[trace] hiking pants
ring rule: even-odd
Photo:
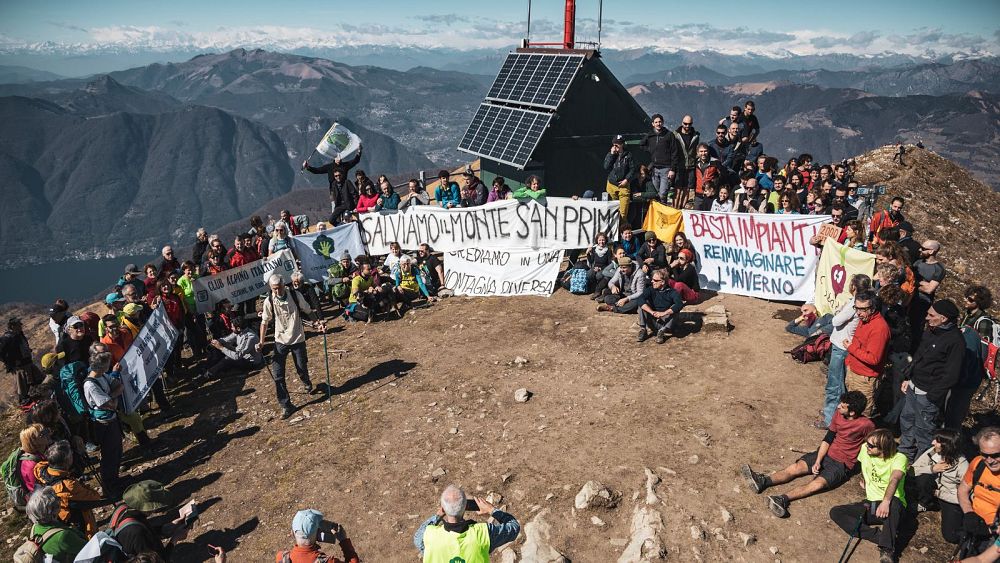
[[[206,377],[211,377],[218,376],[225,373],[232,372],[236,372],[245,373],[259,366],[248,360],[238,359],[233,359],[225,357],[212,365],[205,372]]]
[[[13,374],[15,378],[15,388],[18,400],[21,404],[26,403],[29,399],[29,392],[31,386],[39,384],[43,379],[42,373],[34,363],[28,362],[18,367],[14,368]]]
[[[631,190],[629,185],[627,183],[623,188],[610,182],[608,182],[606,186],[606,190],[609,195],[611,200],[618,200],[619,204],[619,211],[621,220],[624,221],[628,215],[631,196]]]
[[[842,529],[853,537],[859,537],[877,544],[881,548],[895,550],[895,541],[900,518],[905,509],[899,499],[894,496],[891,501],[888,517],[884,519],[878,518],[875,514],[879,501],[865,501],[852,504],[835,506],[830,509],[830,518]],[[875,528],[876,525],[881,525],[881,529]],[[861,520],[860,528],[858,527],[859,519]]]
[[[931,447],[934,432],[937,428],[940,417],[940,409],[928,399],[927,394],[918,394],[911,383],[907,391],[899,421],[901,434],[898,450],[908,457],[911,463],[922,453]]]
[[[620,293],[619,295],[609,294],[604,297],[602,301],[606,304],[611,306],[613,312],[623,314],[631,314],[637,311],[641,302],[641,299],[629,299],[624,306],[618,307],[617,302],[623,297]]]
[[[917,493],[917,501],[925,507],[930,507],[935,504],[939,505],[941,520],[941,533],[944,540],[952,544],[958,544],[964,535],[963,524],[964,514],[959,505],[942,500],[935,497],[937,482],[934,474],[922,474],[914,477]]]
[[[288,408],[292,406],[285,382],[285,367],[287,356],[291,353],[296,371],[301,381],[307,386],[311,386],[307,365],[307,358],[305,341],[300,343],[288,345],[275,342],[275,349],[272,362],[272,375],[275,385],[278,402],[284,407]]]
[[[828,369],[823,412],[824,424],[829,426],[840,401],[840,397],[846,392],[845,381],[846,370],[845,363],[847,355],[847,351],[835,345],[831,345],[831,354]]]
[[[673,328],[676,314],[673,314],[667,317],[658,319],[647,313],[643,309],[639,308],[639,325],[644,330],[650,329],[654,332],[657,332],[663,328],[670,332]]]
[[[102,487],[105,498],[116,498],[122,493],[119,477],[119,472],[123,449],[123,434],[120,420],[116,418],[105,424],[95,422],[94,426],[97,442],[100,447],[100,464],[99,469]]]
[[[849,368],[846,369],[845,383],[847,391],[859,391],[865,396],[867,403],[863,415],[870,418],[873,412],[875,407],[876,389],[878,385],[879,377],[869,377],[855,373]]]

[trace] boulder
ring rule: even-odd
[[[575,509],[581,510],[592,508],[614,508],[617,504],[620,496],[601,483],[596,481],[588,481],[581,489],[576,496],[574,502]]]
[[[571,562],[549,543],[551,534],[549,525],[544,519],[545,515],[550,511],[543,509],[530,521],[525,524],[523,531],[526,539],[521,549],[521,563],[569,563]]]
[[[514,396],[515,401],[521,403],[526,403],[531,397],[532,393],[525,388],[520,388],[515,391]]]
[[[661,513],[653,508],[645,505],[639,505],[634,510],[630,527],[630,541],[619,558],[617,563],[643,563],[666,560],[666,551],[660,538],[664,526]]]

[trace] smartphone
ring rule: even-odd
[[[193,524],[197,521],[199,514],[199,506],[195,503],[191,504],[192,509],[190,513],[185,517],[184,522],[184,526],[189,529],[192,528]]]
[[[467,499],[466,504],[466,511],[477,512],[480,510],[479,506],[475,499]]]

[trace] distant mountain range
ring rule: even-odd
[[[1000,91],[1000,66],[995,59],[980,59],[954,62],[950,64],[930,63],[909,66],[836,71],[824,69],[820,70],[775,70],[763,73],[729,76],[703,65],[683,65],[664,71],[631,75],[625,80],[625,84],[657,82],[678,83],[693,83],[698,82],[711,86],[719,86],[743,83],[782,82],[820,86],[826,88],[852,88],[883,96],[939,95],[966,92],[972,90]]]
[[[338,119],[364,138],[365,150],[361,166],[372,176],[384,172],[399,184],[416,171],[457,164],[467,158],[454,149],[498,69],[504,52],[485,53],[471,73],[422,67],[404,71],[368,66],[353,66],[316,57],[240,49],[220,54],[200,55],[180,63],[159,63],[87,78],[0,84],[0,177],[5,178],[0,223],[0,267],[148,250],[171,240],[187,240],[194,227],[214,228],[238,220],[296,187],[326,187],[326,177],[294,173],[330,123]],[[622,75],[639,78],[629,89],[647,111],[663,113],[672,128],[689,112],[706,141],[730,106],[752,98],[757,102],[765,151],[783,160],[801,152],[811,152],[821,161],[837,160],[886,143],[921,140],[929,148],[960,163],[994,186],[1000,152],[994,140],[1000,137],[998,61],[992,59],[928,61],[899,56],[863,60],[848,56],[774,58],[696,53],[618,52],[604,52],[604,59]],[[807,70],[792,66],[824,63],[835,70]]]

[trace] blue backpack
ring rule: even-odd
[[[588,293],[588,280],[589,270],[581,268],[572,269],[569,285],[570,292],[574,294],[584,294]]]

